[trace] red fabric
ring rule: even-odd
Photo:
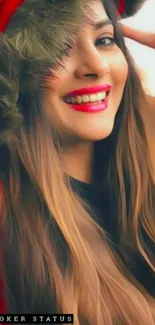
[[[1,271],[0,278],[0,314],[2,314],[6,313],[6,305],[4,297],[4,286],[2,274],[3,274],[2,260],[0,258],[0,273]]]
[[[24,0],[0,0],[0,32],[3,32],[6,28],[12,16],[15,12],[16,10]]]
[[[4,298],[3,282],[1,279],[0,281],[0,314],[2,314],[6,313],[6,306]]]
[[[0,181],[0,199],[2,197],[3,193],[3,184],[1,180]]]
[[[5,30],[12,16],[15,12],[18,7],[25,1],[23,0],[0,0],[0,32],[6,31]],[[126,0],[120,0],[118,10],[119,14],[121,15],[123,14],[125,10],[125,6]]]
[[[23,0],[0,0],[0,32],[6,31],[5,30],[12,16],[15,12],[18,7],[25,1]],[[126,0],[120,0],[118,10],[119,14],[121,15],[123,14],[125,10],[125,6]]]
[[[3,283],[3,279],[0,275],[0,314],[2,314],[6,313],[6,306],[4,298],[4,288]],[[2,197],[3,193],[3,184],[1,180],[0,182],[0,198]],[[2,269],[2,262],[0,258],[0,269],[1,275],[2,275],[3,272],[2,271],[3,267]]]
[[[126,0],[120,0],[118,10],[119,14],[122,15],[125,11],[126,4]]]

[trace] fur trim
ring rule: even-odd
[[[22,119],[17,107],[18,96],[19,86],[19,66],[20,62],[18,59],[18,55],[14,48],[8,42],[4,34],[0,39],[0,144],[5,143],[13,134],[14,129],[20,125]]]
[[[21,5],[13,16],[5,34],[1,34],[0,41],[0,127],[0,140],[5,142],[13,136],[13,130],[18,127],[22,120],[18,107],[18,101],[21,93],[36,90],[41,86],[42,76],[47,74],[50,68],[54,69],[60,62],[62,56],[67,55],[66,50],[66,45],[74,40],[77,32],[79,24],[82,20],[82,6],[80,0],[27,0]]]

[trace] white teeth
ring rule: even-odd
[[[85,103],[86,103],[90,101],[90,99],[88,95],[82,95],[84,96],[80,96],[82,97],[82,101]]]
[[[94,102],[98,102],[104,100],[106,96],[106,92],[99,92],[101,93],[93,94],[90,95],[86,94],[81,96],[77,96],[68,98],[67,97],[65,101],[70,104],[72,103],[73,104],[81,104],[83,101],[83,103]]]
[[[95,94],[93,94],[89,96],[90,100],[90,102],[94,102],[97,101],[97,95]]]
[[[98,93],[97,96],[97,100],[101,100],[105,99],[106,95],[106,92],[102,93]]]

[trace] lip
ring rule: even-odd
[[[98,103],[97,102],[95,103],[79,104],[68,104],[71,108],[72,109],[79,112],[88,113],[98,113],[107,109],[108,107],[108,99],[105,99],[105,100]]]
[[[110,90],[112,86],[109,84],[103,84],[105,85],[100,85],[92,87],[77,89],[79,90],[75,90],[67,94],[65,97],[66,98],[77,96],[79,95],[80,96],[86,94],[95,94],[101,92],[105,92],[110,91]]]

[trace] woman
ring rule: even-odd
[[[154,142],[154,124],[152,110],[147,107],[141,85],[118,29],[115,10],[109,0],[89,2],[84,16],[86,20],[79,27],[77,37],[66,48],[68,56],[63,55],[58,67],[45,65],[45,70],[37,68],[33,55],[36,45],[28,39],[32,57],[28,60],[23,62],[25,40],[27,29],[22,34],[16,34],[16,24],[22,13],[23,5],[7,30],[6,35],[17,52],[18,58],[9,49],[3,53],[0,62],[8,57],[9,63],[8,70],[3,67],[0,89],[5,90],[1,96],[1,106],[10,111],[12,84],[9,76],[16,76],[16,104],[22,117],[22,124],[13,132],[13,136],[7,140],[5,135],[6,145],[2,147],[1,177],[3,185],[3,195],[1,195],[1,221],[3,280],[4,296],[9,313],[74,313],[76,325],[94,324],[99,325],[155,325],[154,304],[155,291],[154,270],[154,245],[155,231],[154,222],[155,182],[154,159],[155,155]]]

